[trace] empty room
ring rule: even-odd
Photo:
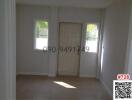
[[[0,10],[1,14],[0,19],[0,46],[1,44],[0,53],[0,81],[0,91],[0,100],[132,100],[132,62],[132,28],[132,4],[131,0],[15,0],[0,0]]]

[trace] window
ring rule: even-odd
[[[47,50],[48,48],[48,22],[44,20],[38,20],[37,22],[36,20],[35,27],[35,49],[40,50]]]
[[[98,42],[98,25],[96,24],[87,24],[86,29],[86,35],[85,48],[85,52],[92,52],[96,53],[97,52]]]

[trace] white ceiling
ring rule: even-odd
[[[32,5],[41,5],[56,6],[67,6],[76,7],[91,8],[104,8],[108,6],[114,2],[114,1],[118,1],[116,0],[16,0],[17,4]]]

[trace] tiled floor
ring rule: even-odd
[[[45,76],[18,76],[17,79],[17,100],[111,100],[104,88],[98,80],[91,78],[85,78],[69,77],[65,77],[49,78]],[[68,84],[71,85],[69,88]]]

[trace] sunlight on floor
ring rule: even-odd
[[[58,81],[54,81],[54,83],[55,83],[62,86],[66,88],[77,88],[73,86],[64,82]]]

